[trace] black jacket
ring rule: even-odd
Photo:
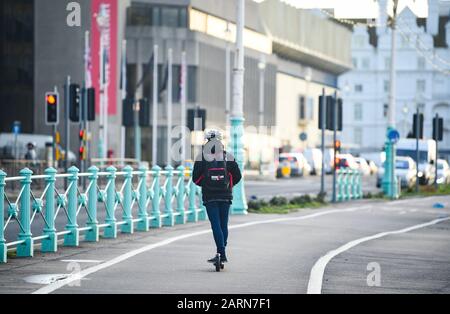
[[[231,202],[233,197],[232,194],[232,187],[239,183],[242,177],[239,167],[232,154],[225,152],[227,157],[226,156],[227,165],[226,163],[227,170],[230,175],[230,186],[229,190],[222,192],[212,191],[208,190],[208,187],[203,185],[204,180],[205,166],[206,163],[203,154],[196,159],[193,170],[192,179],[195,184],[202,187],[202,194],[203,202],[206,203],[212,201],[227,201]]]

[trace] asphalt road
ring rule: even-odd
[[[306,194],[318,194],[320,191],[321,182],[320,176],[304,176],[306,177],[294,178],[286,178],[278,179],[275,181],[264,181],[246,180],[246,196],[248,200],[253,196],[267,200],[274,196],[280,196],[291,197]],[[371,192],[372,193],[380,191],[376,186],[376,176],[363,176],[363,193]],[[330,198],[332,194],[332,176],[328,174],[325,178],[325,190]]]
[[[233,216],[230,223],[231,227],[228,253],[230,261],[224,272],[218,273],[205,261],[214,253],[212,238],[207,221],[129,235],[122,235],[116,240],[103,240],[94,244],[82,243],[81,248],[64,248],[55,254],[38,254],[32,259],[12,259],[7,265],[0,265],[0,293],[176,293],[380,293],[450,293],[450,219],[450,198],[449,196],[403,200],[394,202],[376,201],[356,201],[316,210],[306,210],[290,215],[263,215]],[[69,274],[80,267],[79,277]],[[438,202],[446,207],[441,209],[432,207]],[[51,284],[50,278],[60,278]]]

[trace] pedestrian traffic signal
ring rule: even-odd
[[[433,119],[433,139],[436,141],[442,141],[443,139],[443,118],[439,118],[438,116],[434,118]]]
[[[420,113],[418,117],[417,114],[414,114],[413,117],[413,131],[412,129],[413,138],[417,138],[422,139],[423,137],[423,133],[424,115]]]
[[[147,98],[142,98],[144,99],[139,100],[140,109],[139,114],[139,123],[140,127],[149,127],[150,125],[150,112],[149,103]]]
[[[86,160],[86,150],[84,145],[81,145],[79,149],[79,160],[81,161]]]
[[[54,92],[49,92],[45,94],[46,110],[46,124],[49,125],[57,125],[59,122],[59,97],[58,93]]]
[[[80,86],[77,84],[71,84],[69,87],[69,116],[71,121],[74,122],[80,122],[81,101],[80,100]]]

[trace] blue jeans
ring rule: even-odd
[[[225,249],[227,245],[228,233],[228,223],[230,204],[229,202],[221,201],[212,201],[205,204],[207,212],[211,225],[212,230],[217,249],[217,253],[219,253],[223,256],[227,256],[226,255]]]

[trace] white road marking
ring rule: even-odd
[[[69,284],[74,281],[79,280],[91,274],[119,263],[131,258],[137,255],[154,249],[160,247],[165,246],[177,241],[206,234],[211,233],[210,229],[174,237],[130,251],[98,265],[87,268],[76,274],[76,276],[72,275],[64,279],[52,283],[33,292],[33,294],[49,294]],[[352,212],[369,208],[370,205],[351,208],[330,210],[312,214],[296,217],[281,218],[251,222],[230,226],[229,229],[238,229],[257,225],[281,222],[304,220],[318,217],[331,214]]]
[[[25,281],[29,283],[35,284],[46,285],[53,283],[66,278],[70,276],[70,274],[45,274],[43,275],[35,275],[24,278]]]
[[[68,263],[81,263],[79,264],[84,263],[100,263],[104,261],[98,260],[61,260],[61,262]]]
[[[418,229],[427,227],[433,225],[437,224],[444,221],[450,220],[450,217],[444,217],[446,218],[436,219],[426,223],[416,225],[402,229],[393,231],[379,233],[371,236],[365,237],[355,240],[351,241],[340,247],[327,253],[327,254],[321,257],[314,265],[311,271],[309,280],[308,285],[307,294],[321,294],[322,289],[323,277],[327,264],[335,257],[340,254],[362,243],[372,240],[381,238],[389,235],[405,233]]]

